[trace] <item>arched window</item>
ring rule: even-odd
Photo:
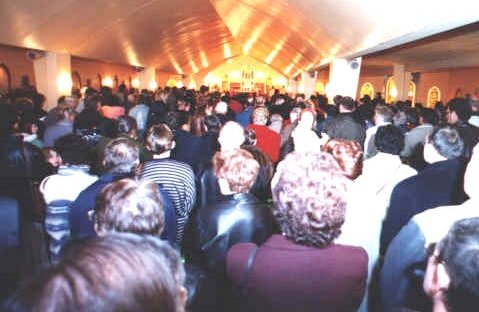
[[[75,89],[80,90],[82,86],[82,83],[80,73],[79,75],[78,71],[73,71],[72,74],[72,88]]]
[[[436,86],[434,86],[429,89],[427,99],[427,107],[433,108],[435,106],[436,102],[441,101],[441,94],[440,89]]]
[[[394,103],[396,100],[398,95],[398,91],[393,77],[389,77],[386,84],[386,103],[391,104],[389,103]]]
[[[362,98],[366,95],[368,95],[372,100],[374,97],[374,88],[371,82],[366,82],[361,86],[360,93],[360,98]]]
[[[407,96],[408,100],[410,100],[413,106],[415,105],[416,87],[416,84],[412,81],[410,81],[408,88],[408,92]]]

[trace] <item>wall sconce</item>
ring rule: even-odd
[[[110,76],[106,76],[106,77],[102,79],[102,85],[105,86],[112,88],[113,86],[113,80]]]
[[[157,85],[156,81],[152,80],[149,83],[149,88],[151,91],[155,91],[158,87],[158,83]]]
[[[72,85],[72,81],[71,76],[69,73],[65,72],[61,72],[58,76],[57,78],[57,82],[56,82],[59,93],[65,95],[70,95],[71,93]]]
[[[138,89],[140,86],[140,82],[138,78],[134,78],[131,82],[131,86],[136,89]]]

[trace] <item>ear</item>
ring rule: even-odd
[[[95,220],[94,222],[94,230],[97,235],[97,236],[102,237],[106,234],[104,230],[100,228],[97,222]]]
[[[437,277],[437,286],[440,291],[445,292],[449,287],[451,281],[449,276],[443,263],[439,263],[438,262],[436,271]]]
[[[188,295],[187,290],[185,287],[181,286],[179,292],[179,298],[181,309],[180,311],[184,311],[186,310],[186,306]]]

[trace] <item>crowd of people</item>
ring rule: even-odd
[[[479,302],[479,206],[474,205],[479,165],[479,129],[475,121],[479,116],[479,98],[456,98],[431,108],[405,101],[386,104],[379,94],[374,100],[367,96],[358,100],[337,95],[329,105],[327,97],[316,94],[307,99],[302,95],[211,92],[203,85],[199,91],[165,87],[154,91],[129,89],[124,84],[117,87],[87,88],[59,98],[56,106],[45,112],[45,97],[25,85],[9,97],[0,97],[0,197],[11,199],[18,205],[19,253],[13,253],[3,245],[0,259],[12,273],[1,282],[5,311],[400,311],[472,311]]]

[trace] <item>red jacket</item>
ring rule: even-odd
[[[268,155],[275,164],[279,161],[280,155],[280,148],[281,140],[280,135],[266,126],[260,125],[251,124],[247,127],[255,132],[257,140],[256,146],[267,155]]]

